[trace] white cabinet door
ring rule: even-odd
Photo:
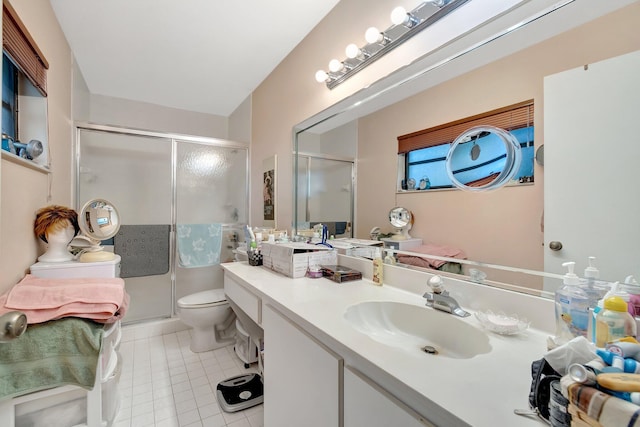
[[[407,407],[361,374],[347,367],[344,371],[344,427],[387,427],[392,426],[417,427],[434,426]]]
[[[269,305],[264,305],[263,310],[263,324],[265,335],[264,390],[264,427],[340,427],[340,414],[341,392],[340,381],[342,374],[343,360],[314,339]]]

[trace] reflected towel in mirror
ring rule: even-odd
[[[222,224],[177,224],[177,241],[179,265],[184,268],[191,268],[211,266],[216,265],[220,263],[220,259],[222,236]]]
[[[422,254],[461,259],[466,259],[465,253],[460,249],[447,246],[432,244],[424,244],[424,245],[409,249],[410,251]],[[407,264],[437,269],[447,262],[445,261],[427,258],[427,256],[423,257],[414,256],[402,254],[398,254],[398,261]]]

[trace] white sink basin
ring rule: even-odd
[[[348,323],[358,331],[383,344],[413,352],[424,352],[425,346],[429,346],[438,352],[433,357],[445,357],[463,359],[471,358],[477,355],[487,353],[491,350],[488,337],[484,331],[477,329],[454,315],[438,311],[430,308],[401,303],[382,301],[370,301],[361,303],[348,307],[344,316]]]

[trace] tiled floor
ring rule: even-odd
[[[216,386],[221,380],[244,373],[257,371],[257,365],[253,364],[249,369],[244,369],[244,364],[237,356],[231,346],[204,353],[192,353],[189,348],[189,331],[182,331],[162,335],[122,341],[119,350],[123,358],[123,365],[119,389],[121,397],[120,411],[114,424],[115,427],[144,427],[148,426],[167,427],[263,427],[263,406],[259,405],[237,413],[225,413],[219,407],[215,394]]]

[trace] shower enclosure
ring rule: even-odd
[[[221,225],[220,262],[230,261],[248,216],[248,145],[218,139],[191,137],[95,125],[78,125],[76,129],[76,205],[79,210],[89,199],[102,198],[114,204],[118,210],[122,225],[121,230],[113,240],[102,242],[106,250],[112,250],[122,256],[122,273],[131,301],[124,323],[173,317],[177,299],[185,295],[203,290],[222,287],[222,271],[219,264],[185,269],[179,262],[176,228],[180,224]]]

